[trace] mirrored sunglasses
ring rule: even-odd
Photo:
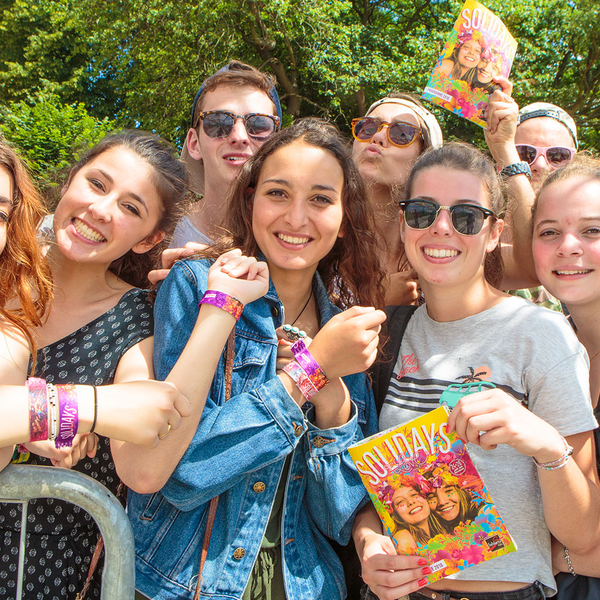
[[[267,139],[277,131],[280,120],[278,116],[258,113],[250,113],[246,115],[237,115],[231,112],[224,110],[202,111],[198,116],[197,122],[201,121],[203,130],[206,135],[212,138],[223,138],[229,136],[233,130],[237,119],[242,119],[244,123],[248,136],[257,141],[263,141]]]
[[[538,147],[526,144],[517,144],[516,148],[521,160],[526,162],[531,165],[533,164],[540,154],[544,156],[548,164],[555,168],[562,166],[571,161],[576,151],[574,148],[563,147],[559,146],[547,147]]]
[[[465,204],[458,204],[451,206],[440,206],[434,202],[427,200],[409,199],[399,203],[406,225],[412,229],[421,230],[427,229],[435,223],[440,210],[445,209],[450,212],[452,225],[459,234],[466,235],[476,235],[480,233],[485,221],[489,217],[497,218],[495,214],[490,210],[477,205]]]
[[[389,142],[394,146],[403,147],[409,146],[417,139],[422,136],[420,128],[410,123],[400,121],[391,123],[370,117],[356,118],[352,122],[352,133],[354,138],[361,142],[369,142],[384,126],[387,127],[387,134]]]

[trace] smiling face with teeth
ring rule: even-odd
[[[396,518],[405,523],[417,526],[427,520],[431,513],[429,505],[426,499],[422,496],[412,487],[400,487],[394,493],[392,497],[392,508]]]
[[[485,220],[482,230],[477,235],[462,235],[456,232],[451,221],[451,216],[448,210],[441,210],[432,226],[422,230],[408,228],[400,215],[401,232],[407,256],[412,266],[418,274],[421,286],[426,297],[428,287],[440,285],[462,289],[485,281],[484,266],[486,255],[497,246],[502,228],[502,221]],[[440,206],[452,206],[456,204],[472,204],[491,209],[489,195],[481,179],[472,173],[439,166],[435,166],[419,171],[413,181],[410,193],[410,198],[431,200]]]
[[[256,243],[266,258],[274,282],[282,271],[304,271],[311,279],[320,261],[330,252],[339,236],[344,214],[342,199],[344,177],[342,169],[336,158],[327,151],[308,144],[301,139],[278,149],[266,158],[253,194],[252,227]]]
[[[439,517],[445,521],[452,521],[458,517],[460,513],[460,498],[454,485],[443,484],[440,488],[435,488],[434,491],[427,495],[427,499],[430,509]]]
[[[104,152],[78,170],[63,189],[62,196],[54,215],[54,229],[58,248],[64,257],[79,262],[90,261],[108,264],[132,250],[139,253],[146,252],[164,237],[163,231],[156,230],[164,208],[155,184],[155,173],[147,162],[133,152],[122,147],[115,147]]]
[[[567,179],[558,181],[543,188],[538,198],[534,221],[533,251],[536,269],[540,282],[554,295],[569,306],[574,306],[598,302],[600,298],[600,282],[598,274],[600,270],[600,180],[583,176],[574,176]]]

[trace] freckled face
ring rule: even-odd
[[[427,499],[430,509],[439,517],[446,521],[451,521],[455,519],[459,516],[460,508],[460,500],[455,486],[445,484],[441,487],[436,489],[431,493],[427,495]]]
[[[461,66],[468,69],[477,67],[480,61],[482,48],[480,44],[473,40],[468,40],[462,44],[458,52],[458,61]]]
[[[402,487],[394,492],[392,499],[392,506],[395,513],[400,520],[413,525],[417,525],[427,519],[430,514],[430,509],[427,500],[411,487]]]
[[[541,283],[554,295],[569,306],[583,305],[600,301],[600,180],[580,176],[553,183],[542,191],[538,199],[538,205],[534,221],[533,249],[536,271]]]
[[[0,167],[0,253],[2,253],[6,245],[7,237],[7,226],[9,217],[12,210],[12,201],[14,190],[14,186],[12,176],[4,169]]]

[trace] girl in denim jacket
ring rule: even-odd
[[[372,232],[372,214],[365,198],[363,183],[336,128],[318,119],[304,119],[272,137],[245,165],[229,199],[227,235],[199,258],[176,263],[159,291],[155,308],[155,365],[158,378],[195,380],[192,415],[155,450],[145,451],[146,468],[140,467],[139,455],[122,477],[135,492],[130,494],[128,507],[136,539],[138,590],[151,599],[202,598],[344,598],[346,594],[342,566],[328,540],[347,543],[355,513],[366,501],[365,491],[345,449],[375,429],[372,394],[363,371],[374,361],[383,313],[372,307],[380,305],[382,276]],[[311,353],[330,381],[308,403],[284,368],[291,360],[290,342],[281,329],[286,322],[306,331]],[[221,308],[199,303],[207,289],[225,293],[245,305],[239,321]],[[220,495],[202,580],[198,582],[198,570],[211,498]],[[232,327],[236,326],[231,398],[225,403],[225,359],[222,352]]]

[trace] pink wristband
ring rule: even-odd
[[[78,405],[76,389],[74,385],[70,384],[64,384],[62,385],[56,385],[58,395],[59,413],[59,419],[58,434],[54,444],[56,448],[68,447],[72,446],[73,439],[77,433],[78,427]]]
[[[287,373],[292,379],[300,391],[307,401],[310,401],[313,396],[318,393],[318,391],[309,378],[301,366],[296,361],[291,361],[284,367],[283,371]]]
[[[208,304],[219,308],[227,312],[233,316],[234,316],[237,321],[241,316],[244,306],[239,300],[222,292],[213,290],[207,290],[204,294],[199,303],[199,307],[202,304]]]
[[[30,377],[27,381],[29,408],[29,414],[30,442],[44,441],[48,439],[48,400],[46,384],[45,380],[38,378]]]
[[[300,365],[316,389],[319,390],[330,382],[324,372],[310,353],[303,339],[300,339],[291,346],[291,351],[299,365]]]

